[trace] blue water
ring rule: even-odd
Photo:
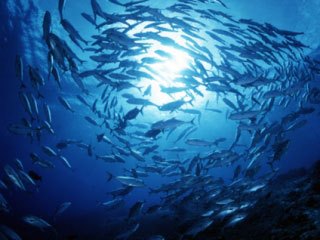
[[[126,163],[108,163],[89,156],[85,150],[73,145],[60,151],[71,163],[72,169],[66,168],[59,160],[53,159],[55,169],[45,169],[32,163],[29,155],[32,151],[42,156],[41,145],[54,146],[63,139],[76,139],[92,145],[95,154],[112,154],[112,148],[105,143],[97,143],[96,134],[108,133],[106,129],[93,126],[85,120],[83,116],[89,116],[101,122],[92,112],[79,103],[75,96],[82,93],[67,74],[60,73],[62,81],[62,90],[60,91],[53,79],[47,80],[47,47],[42,37],[42,22],[45,11],[50,11],[52,18],[52,31],[68,43],[79,57],[88,61],[84,64],[78,66],[80,70],[90,69],[96,65],[88,57],[91,53],[82,51],[73,45],[60,23],[57,0],[43,1],[4,0],[0,4],[0,34],[1,118],[0,126],[1,156],[0,160],[1,170],[0,176],[4,178],[5,174],[2,168],[7,164],[14,166],[13,160],[17,158],[21,160],[26,171],[33,170],[42,176],[42,181],[26,191],[21,191],[13,186],[6,190],[0,190],[10,206],[10,213],[0,212],[0,223],[11,227],[25,239],[51,239],[55,235],[28,225],[20,219],[24,216],[30,214],[41,217],[53,225],[59,234],[59,238],[74,234],[81,239],[112,239],[127,228],[125,219],[131,206],[137,201],[145,201],[144,211],[151,205],[160,203],[164,194],[150,194],[150,188],[156,188],[177,179],[177,177],[166,177],[151,173],[144,180],[147,187],[135,189],[124,198],[125,205],[114,210],[104,210],[100,203],[113,199],[109,192],[121,187],[121,183],[115,179],[107,183],[107,171],[116,176],[129,174],[123,170],[145,165],[131,157],[126,158]],[[320,10],[320,4],[318,0],[301,1],[251,0],[233,1],[227,0],[228,10],[217,5],[216,9],[225,11],[236,19],[251,19],[260,23],[268,22],[281,29],[305,33],[296,37],[308,47],[304,51],[305,56],[314,53],[318,47],[320,28],[316,20]],[[41,93],[51,108],[54,134],[42,134],[40,142],[35,139],[31,142],[29,137],[11,134],[7,129],[10,124],[19,122],[22,117],[28,116],[20,102],[18,95],[20,84],[15,75],[14,62],[17,54],[22,56],[25,68],[24,75],[28,78],[27,65],[37,67],[45,78],[46,84]],[[279,174],[298,167],[308,167],[320,157],[319,146],[319,109],[317,105],[312,105],[316,110],[300,119],[308,119],[307,125],[285,135],[291,141],[288,148],[276,165]],[[205,97],[196,97],[194,108],[202,111],[200,123],[196,132],[191,136],[198,139],[213,140],[221,137],[228,138],[220,147],[225,150],[231,145],[235,135],[237,123],[226,119],[227,106],[212,92],[208,93],[203,90]],[[172,143],[185,127],[176,131],[169,137],[163,134],[157,142],[160,146],[156,155],[169,160],[176,159],[183,160],[211,151],[211,147],[189,147],[181,141],[177,144]],[[95,28],[81,17],[82,11],[91,14],[90,0],[77,1],[67,0],[64,10],[64,15],[86,40],[98,32]],[[175,117],[188,122],[194,117],[178,112],[161,112],[153,107],[145,107],[143,114],[138,116],[134,123],[150,124],[160,120]],[[143,239],[156,234],[168,236],[170,222],[155,216],[151,223],[160,226],[154,229],[144,222],[140,225],[138,237],[131,239]],[[241,160],[234,164],[210,170],[209,174],[217,179],[221,178],[230,183],[235,168],[239,163],[245,168],[249,162]],[[272,113],[266,117],[269,123],[278,121],[287,112],[299,110],[299,99],[295,99],[295,103],[288,108],[274,107]],[[90,91],[90,95],[85,97],[91,105],[102,93],[102,88],[96,88],[97,82],[89,78],[83,81]],[[57,207],[64,202],[72,202],[71,206],[53,222],[52,217]],[[152,94],[149,100],[160,105],[173,100],[169,96]],[[120,96],[123,92],[140,93],[135,89],[116,92],[125,112],[135,107],[126,103]],[[71,104],[75,112],[66,111],[57,100],[57,96],[64,96]],[[171,154],[162,150],[176,146],[187,148],[187,153]],[[222,114],[203,110],[208,99],[211,107],[221,110]],[[105,12],[120,12],[119,8],[111,4],[105,4]],[[264,163],[257,176],[270,172],[268,165]],[[162,1],[153,1],[151,7],[162,8]],[[250,143],[249,134],[241,140],[243,144]],[[124,136],[130,143],[139,142],[128,136]],[[148,85],[142,82],[138,85],[144,90]],[[317,78],[312,82],[312,86],[318,86]],[[151,164],[150,155],[146,155],[147,162]],[[176,1],[165,1],[168,5]],[[174,99],[181,99],[181,94]],[[43,107],[39,104],[40,112]],[[99,109],[104,107],[98,104]]]

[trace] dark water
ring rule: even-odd
[[[58,1],[18,1],[5,0],[0,3],[0,34],[1,112],[1,178],[8,188],[0,191],[8,204],[7,209],[0,212],[0,223],[14,230],[24,239],[117,239],[163,239],[193,239],[207,227],[190,234],[190,229],[202,221],[214,221],[208,228],[213,227],[222,212],[227,209],[238,208],[224,219],[226,226],[235,216],[248,216],[250,208],[239,209],[245,202],[254,206],[255,200],[273,178],[277,175],[299,167],[309,168],[319,157],[319,95],[317,101],[311,101],[312,90],[318,91],[319,63],[317,59],[319,28],[315,20],[320,8],[319,1],[236,1],[225,1],[227,8],[218,3],[203,3],[195,1],[152,1],[140,4],[161,10],[164,15],[162,19],[156,13],[143,15],[144,8],[138,6],[136,15],[128,16],[123,7],[104,1],[99,3],[110,18],[119,27],[125,28],[139,20],[135,34],[141,33],[146,24],[177,19],[198,28],[196,35],[214,29],[230,27],[230,23],[242,29],[230,38],[222,33],[215,33],[225,41],[208,40],[208,34],[203,41],[187,32],[194,29],[183,26],[176,32],[168,31],[167,37],[176,41],[176,46],[148,39],[151,51],[144,49],[143,57],[158,59],[154,51],[161,50],[172,55],[169,59],[136,68],[152,74],[153,79],[139,78],[128,80],[135,86],[124,90],[111,85],[104,100],[100,99],[107,84],[97,87],[99,81],[93,76],[80,78],[89,94],[80,89],[71,76],[72,72],[81,73],[91,69],[110,70],[126,60],[141,61],[141,55],[119,58],[118,62],[101,66],[89,56],[102,54],[88,50],[96,40],[92,36],[103,36],[102,32],[111,26],[110,22],[99,30],[80,15],[84,12],[93,17],[90,1],[67,0],[62,14],[90,44],[79,44],[87,50],[82,50],[73,43],[60,22]],[[78,70],[70,68],[65,71],[55,58],[54,65],[60,74],[62,89],[58,87],[52,75],[48,80],[48,62],[47,57],[50,46],[43,38],[42,24],[45,11],[49,11],[52,19],[51,30],[72,49]],[[236,61],[230,57],[240,56],[233,52],[228,56],[222,54],[223,50],[215,46],[238,46],[240,52],[246,50],[241,41],[235,41],[239,35],[247,41],[248,46],[258,40],[278,57],[267,55],[267,63],[244,54]],[[121,205],[107,210],[102,204],[114,198],[108,193],[125,186],[115,176],[129,176],[136,179],[135,171],[141,171],[148,175],[136,178],[144,182],[143,187],[136,187],[124,197]],[[43,129],[39,139],[8,131],[12,124],[21,124],[21,119],[26,119],[32,123],[32,128],[42,127],[46,116],[43,110],[43,103],[50,105],[54,135]],[[16,157],[22,162],[25,174],[32,170],[43,178],[34,185],[25,183],[25,191],[18,188],[5,170],[5,166],[10,166],[18,172],[15,162]],[[256,27],[238,19],[250,19],[261,26],[266,22],[280,29],[300,33],[293,37],[308,47],[288,46],[286,33],[274,30],[270,32],[254,31]],[[127,127],[120,127],[126,113],[136,107],[141,110],[141,105],[127,103],[124,93],[147,99],[159,107],[145,106],[135,119],[127,121]],[[40,112],[33,122],[19,98],[19,93],[34,94]],[[176,128],[161,128],[155,139],[144,136],[154,123],[174,118],[186,122]],[[236,83],[245,71],[255,74],[257,78],[267,72],[271,72],[266,79],[270,82],[255,86]],[[201,22],[192,24],[183,13],[163,9],[177,3],[191,6],[190,18]],[[186,68],[196,73],[199,84],[175,83]],[[45,86],[33,87],[28,70],[28,65],[37,70],[45,81]],[[40,217],[52,226],[43,229],[23,221],[23,217],[28,215]],[[24,69],[23,81],[27,87],[22,89],[16,76],[15,61],[17,55],[21,56]],[[196,10],[206,11],[210,9],[232,16],[233,22],[215,12],[218,21],[200,17]],[[71,168],[66,167],[59,157],[50,157],[42,151],[42,146],[49,146],[69,161]],[[60,150],[56,144],[71,138],[92,148],[93,154],[73,143]],[[46,168],[34,163],[30,157],[31,152],[55,164],[54,168]],[[249,130],[243,130],[237,146],[232,147],[239,124],[255,125],[259,127]],[[126,161],[123,163],[107,163],[95,155],[115,155]],[[127,215],[138,201],[144,201],[143,212],[132,218]],[[170,111],[161,111],[161,106],[177,100],[185,101],[182,106]],[[209,50],[215,64],[211,65],[202,59],[207,53],[196,48],[195,42]],[[161,91],[161,86],[187,88],[177,94],[167,94]],[[243,114],[250,110],[259,112],[252,117],[244,117],[240,120],[230,117],[235,113]],[[54,217],[57,208],[64,202],[72,203],[61,215]],[[180,183],[166,190],[153,193],[157,188],[175,181]],[[67,100],[75,112],[69,111],[57,100],[59,96]],[[231,87],[223,91],[209,90],[211,83]],[[118,38],[114,41],[122,54],[129,52],[130,46],[126,49]],[[97,142],[97,135],[103,132],[113,143]],[[150,214],[146,214],[147,209],[154,204],[160,204],[162,209]],[[186,128],[194,131],[186,138],[176,141]],[[138,226],[137,230],[127,236],[119,237],[134,225]],[[252,142],[257,133],[265,134],[254,147]],[[90,108],[79,102],[75,95],[80,95],[89,103]],[[143,161],[132,156],[131,150],[140,151]],[[120,20],[127,21],[128,25],[122,24],[110,17],[121,14]],[[186,109],[201,112],[201,117],[181,111]],[[277,89],[276,96],[266,98],[263,94]],[[88,116],[102,126],[95,126],[83,118]],[[114,71],[119,74],[127,72],[131,67],[124,67]],[[150,96],[141,96],[148,86],[152,86]],[[280,47],[263,40],[263,36],[284,46]],[[302,125],[291,131],[290,125],[301,121]],[[246,69],[240,64],[247,59],[251,68]],[[146,147],[157,146],[154,150],[143,155]],[[241,166],[240,175],[233,178],[236,167]],[[211,209],[215,213],[208,217],[200,216]],[[220,80],[205,82],[206,78],[218,76]],[[223,99],[229,99],[237,109],[233,109]],[[231,199],[232,203],[220,204],[216,202]],[[200,60],[205,69],[205,74],[197,64]],[[182,152],[167,151],[178,146]],[[210,197],[213,188],[217,193],[217,197]],[[213,153],[226,154],[213,159]],[[221,144],[211,143],[223,137]],[[189,36],[189,40],[183,41],[182,34]],[[103,23],[101,16],[97,16],[97,23]],[[202,142],[188,144],[188,139]],[[182,51],[178,45],[193,51]],[[82,64],[75,57],[82,58],[86,62]],[[258,190],[251,190],[253,186],[262,186]],[[112,107],[112,98],[119,103]],[[289,117],[289,124],[284,124],[285,117]],[[157,172],[150,170],[150,166],[157,167]],[[287,140],[289,146],[279,146]],[[171,28],[169,23],[161,27]],[[234,69],[239,75],[229,72]],[[291,119],[293,112],[298,117]],[[107,111],[103,111],[107,101]],[[145,128],[140,128],[139,124],[144,124]],[[198,160],[192,165],[192,159]],[[38,91],[43,97],[38,98]],[[105,124],[105,118],[110,130]],[[125,80],[113,79],[120,82]]]

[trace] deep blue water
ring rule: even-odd
[[[14,166],[14,159],[20,159],[26,172],[33,170],[42,176],[42,181],[22,192],[10,183],[7,190],[0,190],[10,206],[10,213],[0,212],[0,223],[9,226],[26,239],[53,239],[55,234],[51,230],[42,231],[21,221],[22,217],[30,214],[41,217],[54,226],[60,238],[75,234],[81,239],[112,239],[127,228],[126,217],[131,206],[138,201],[145,201],[144,212],[151,205],[161,203],[161,199],[166,193],[150,194],[150,188],[156,188],[181,176],[168,177],[158,174],[151,173],[144,180],[146,187],[136,188],[124,198],[125,205],[113,210],[105,210],[100,204],[113,198],[107,193],[123,186],[115,178],[108,182],[106,172],[111,172],[114,176],[129,175],[124,169],[131,169],[143,165],[152,165],[151,155],[160,156],[168,160],[189,160],[198,154],[204,155],[211,151],[219,149],[228,149],[234,138],[238,122],[226,119],[226,112],[232,112],[221,100],[227,96],[231,100],[236,101],[229,93],[218,98],[214,93],[200,89],[204,94],[203,98],[197,95],[193,106],[187,104],[180,109],[189,108],[202,110],[200,123],[196,122],[197,130],[189,137],[211,141],[223,137],[228,140],[217,147],[199,147],[189,146],[182,141],[177,144],[173,142],[186,127],[179,128],[167,139],[167,133],[161,133],[158,140],[150,140],[160,146],[157,151],[145,156],[146,163],[140,162],[129,156],[124,156],[126,163],[108,163],[89,156],[85,150],[73,145],[59,152],[68,159],[72,168],[66,168],[61,161],[53,158],[55,169],[46,169],[32,163],[29,155],[33,152],[45,157],[41,149],[43,145],[55,147],[58,142],[64,139],[76,139],[93,146],[94,154],[112,154],[116,151],[106,143],[97,143],[96,134],[105,133],[114,141],[115,145],[124,146],[103,127],[96,127],[84,120],[84,116],[90,116],[98,122],[102,121],[74,97],[81,93],[91,105],[96,98],[100,98],[103,88],[96,88],[97,82],[89,78],[83,80],[91,94],[85,96],[71,78],[70,74],[59,70],[62,82],[62,91],[58,88],[52,77],[47,80],[47,56],[48,48],[42,37],[42,22],[45,11],[50,11],[52,18],[52,31],[69,44],[77,55],[88,62],[78,65],[80,73],[97,65],[89,58],[91,52],[83,52],[73,44],[60,24],[57,0],[39,1],[5,0],[0,3],[0,38],[1,114],[0,130],[1,134],[1,175],[4,180],[6,175],[3,169],[6,165]],[[302,53],[306,56],[315,52],[319,44],[318,39],[320,29],[315,20],[320,9],[318,1],[274,1],[243,0],[241,1],[225,1],[229,9],[213,4],[213,9],[227,12],[236,19],[251,19],[260,23],[268,22],[281,29],[297,32],[305,32],[296,39],[309,46]],[[285,138],[290,140],[290,144],[279,161],[274,164],[280,174],[298,167],[309,167],[314,161],[319,159],[319,108],[317,104],[311,104],[302,96],[309,93],[310,88],[317,87],[319,80],[316,75],[308,87],[303,86],[297,99],[291,95],[286,97],[292,99],[293,103],[289,107],[274,106],[271,113],[264,117],[263,121],[270,123],[279,122],[284,115],[299,110],[300,105],[314,108],[313,114],[302,115],[299,119],[307,119],[307,124],[292,132],[287,133]],[[36,138],[31,142],[29,137],[13,134],[8,131],[8,126],[28,117],[19,99],[20,84],[15,75],[15,58],[18,53],[23,59],[25,81],[28,85],[27,92],[34,91],[28,78],[28,65],[38,68],[47,84],[40,90],[45,99],[38,99],[40,112],[44,100],[51,108],[54,134],[42,133],[40,142]],[[100,33],[80,16],[82,12],[92,14],[90,0],[78,1],[68,0],[64,9],[64,15],[76,28],[84,38],[93,41],[90,36]],[[157,216],[141,217],[140,226],[136,235],[131,239],[145,239],[153,235],[170,236],[171,221]],[[173,117],[189,122],[193,117],[178,111],[162,112],[156,108],[147,106],[132,124],[149,124]],[[242,165],[242,176],[250,160],[244,160],[239,157],[234,164],[212,169],[207,173],[215,179],[223,178],[226,183],[231,183],[234,170],[238,163]],[[114,95],[123,107],[123,114],[118,107],[116,111],[120,116],[136,106],[127,104],[121,96],[125,92],[140,95],[136,88],[125,91],[114,91]],[[182,95],[171,97],[153,92],[149,98],[152,102],[161,105],[171,101],[180,99]],[[53,216],[56,209],[62,202],[72,202],[71,206],[53,222]],[[57,101],[57,96],[64,96],[71,104],[75,112],[68,111]],[[187,151],[179,154],[171,154],[163,150],[174,146],[184,147]],[[266,159],[261,161],[261,168],[256,177],[269,173],[270,169]],[[100,2],[107,12],[121,13],[120,7]],[[137,149],[140,143],[126,132],[123,136]],[[220,110],[222,114],[203,110],[208,100],[213,108]],[[242,135],[241,143],[250,145],[250,133]],[[239,147],[234,151],[241,155],[251,149]],[[153,1],[152,8],[163,8],[161,1]],[[185,220],[176,213],[170,213],[181,222]],[[138,85],[144,90],[149,85],[141,81]],[[256,91],[266,91],[266,88],[256,88]],[[102,103],[98,103],[97,108],[103,109]],[[166,5],[172,4],[176,1],[166,1]],[[41,112],[39,118],[46,118]],[[211,44],[206,44],[207,48],[211,49]],[[153,84],[158,85],[157,80],[153,80]],[[170,239],[179,239],[173,235]],[[153,229],[154,223],[159,226]],[[109,69],[106,65],[101,69]],[[116,123],[118,119],[110,121]]]

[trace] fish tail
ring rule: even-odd
[[[114,177],[114,175],[112,173],[108,172],[107,173],[109,176],[107,180],[107,182],[110,182]]]
[[[43,100],[45,98],[44,95],[42,95],[38,90],[37,97],[38,99],[42,98]]]
[[[138,89],[141,94],[142,92],[142,88],[144,87],[137,87],[139,86],[135,87]]]
[[[143,114],[143,110],[145,106],[142,106],[140,110],[141,114],[142,116]]]
[[[195,117],[189,122],[193,125],[195,125],[195,121],[196,117]]]

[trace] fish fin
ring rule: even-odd
[[[194,122],[196,118],[195,116],[190,122],[192,125],[195,125],[195,122]]]
[[[107,182],[109,182],[114,178],[113,174],[107,171],[107,173],[109,176],[107,180]]]
[[[141,94],[142,92],[142,88],[144,87],[137,87],[139,86],[135,87],[138,89]]]

